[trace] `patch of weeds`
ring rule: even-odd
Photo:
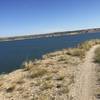
[[[55,100],[55,97],[50,96],[50,94],[42,94],[38,96],[38,100]]]
[[[34,65],[32,61],[27,61],[22,64],[22,65],[24,69],[24,71],[27,71],[32,69]]]
[[[29,72],[29,76],[30,78],[34,78],[41,77],[47,73],[49,72],[45,69],[41,68],[34,68],[30,71]]]
[[[60,61],[65,61],[66,60],[64,56],[63,58],[62,56],[57,60]]]
[[[52,85],[51,81],[44,81],[41,86],[40,89],[43,91],[49,89],[51,89],[53,87],[53,83]]]
[[[70,80],[69,85],[75,82],[73,74],[70,78]]]
[[[18,84],[23,84],[24,82],[24,80],[20,80],[15,82]]]
[[[2,83],[4,82],[0,81],[0,87],[4,84]]]
[[[58,76],[60,77],[56,79],[59,81],[62,81],[63,80],[65,76]]]
[[[61,91],[62,91],[63,94],[68,94],[69,92],[69,91],[68,87],[63,87]]]
[[[9,93],[9,92],[13,92],[16,86],[16,84],[12,84],[6,88],[6,92]]]
[[[96,98],[100,99],[100,88],[97,88],[95,92],[95,94]]]
[[[83,58],[85,54],[85,51],[82,49],[76,48],[74,49],[73,49],[70,51],[69,52],[70,55],[73,56],[77,56]]]
[[[96,49],[95,52],[94,62],[99,63],[100,65],[100,47]]]
[[[53,78],[53,80],[62,81],[65,77],[66,76],[60,75],[55,75]]]
[[[52,75],[48,75],[45,77],[45,81],[46,80],[48,81],[52,79]]]

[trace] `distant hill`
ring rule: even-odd
[[[50,37],[60,36],[71,35],[82,34],[87,33],[91,33],[100,32],[100,28],[94,28],[92,29],[87,29],[79,30],[71,31],[57,32],[44,34],[32,35],[20,36],[10,37],[0,38],[0,41],[10,41],[19,40],[30,39],[37,38]]]

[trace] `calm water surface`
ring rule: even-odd
[[[58,50],[60,50],[64,48],[73,47],[82,42],[87,41],[85,40],[95,39],[99,39],[100,37],[100,33],[89,33],[91,34],[86,34],[74,35],[70,36],[72,35],[65,36],[55,37],[46,38],[34,39],[24,40],[14,41],[4,42],[0,42],[0,73],[6,72],[10,72],[18,68],[20,68],[20,65],[26,60],[36,58],[41,58],[43,54],[44,54]]]

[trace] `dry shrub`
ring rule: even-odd
[[[100,63],[100,47],[95,50],[95,55],[94,60],[96,63]]]
[[[27,61],[22,64],[24,67],[25,72],[26,71],[32,69],[34,65],[35,64],[31,61]]]
[[[29,71],[29,75],[31,78],[35,78],[40,77],[46,74],[47,73],[49,72],[45,69],[43,68],[35,67],[37,68],[33,68]]]

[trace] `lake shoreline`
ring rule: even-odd
[[[14,41],[25,40],[32,39],[43,38],[56,37],[63,36],[72,35],[85,34],[89,33],[93,33],[97,32],[95,33],[100,32],[100,28],[94,28],[92,29],[86,29],[82,30],[68,31],[60,32],[48,33],[44,34],[32,35],[20,36],[8,37],[0,38],[0,42],[9,41]]]

